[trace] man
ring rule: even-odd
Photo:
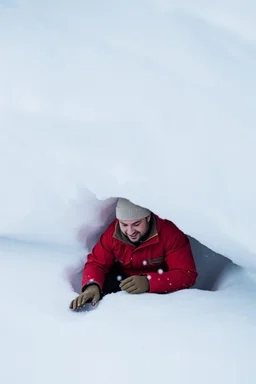
[[[122,290],[130,294],[137,294],[146,292],[153,293],[168,293],[191,287],[196,283],[197,273],[188,237],[170,221],[162,219],[147,209],[134,204],[126,199],[120,198],[117,203],[116,210],[116,220],[109,226],[88,256],[84,268],[82,280],[82,294],[71,302],[70,309],[76,310],[81,308],[87,303],[94,305],[107,294]]]

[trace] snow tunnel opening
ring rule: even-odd
[[[194,286],[189,289],[197,289],[207,291],[217,291],[222,289],[227,282],[227,278],[231,272],[238,272],[244,269],[238,265],[234,263],[228,258],[212,250],[204,245],[194,238],[188,235],[191,246],[192,251],[196,265],[198,273],[197,281]],[[81,286],[83,269],[83,265],[79,265],[81,266],[69,274],[69,281],[73,290],[74,291],[79,294],[81,293]]]
[[[244,269],[231,261],[229,258],[218,253],[209,248],[194,238],[187,234],[190,242],[191,247],[198,273],[197,281],[191,289],[196,289],[208,291],[218,291],[224,286],[229,272],[239,271]],[[88,254],[99,239],[101,235],[115,218],[115,211],[116,203],[118,198],[111,198],[104,200],[98,200],[93,193],[87,192],[86,200],[87,206],[93,207],[91,214],[86,216],[89,218],[80,229],[78,235],[80,241],[83,245],[85,249],[85,262],[87,254]],[[73,290],[79,294],[81,291],[81,287],[83,268],[84,262],[77,267],[74,267],[69,273],[68,279]]]

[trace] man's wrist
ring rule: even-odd
[[[89,282],[83,286],[81,292],[82,290],[82,294],[85,290],[85,289],[89,287],[89,286],[93,286],[94,285],[98,287],[101,294],[101,289],[98,283],[96,282]]]
[[[146,274],[141,274],[141,276],[145,277],[145,278],[147,282],[148,287],[146,291],[147,292],[151,291],[150,290],[150,282]]]

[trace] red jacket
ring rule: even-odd
[[[102,235],[99,241],[88,256],[84,269],[82,283],[83,289],[88,283],[97,282],[102,290],[106,274],[115,262],[120,262],[124,273],[128,276],[144,274],[148,276],[150,288],[149,292],[160,293],[165,293],[179,290],[193,286],[196,283],[197,273],[188,237],[170,221],[159,218],[156,214],[152,214],[152,224],[150,234],[147,240],[138,246],[133,245],[122,233],[119,226],[118,220],[115,220]]]

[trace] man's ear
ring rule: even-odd
[[[151,218],[151,212],[150,215],[146,217],[148,224]]]

